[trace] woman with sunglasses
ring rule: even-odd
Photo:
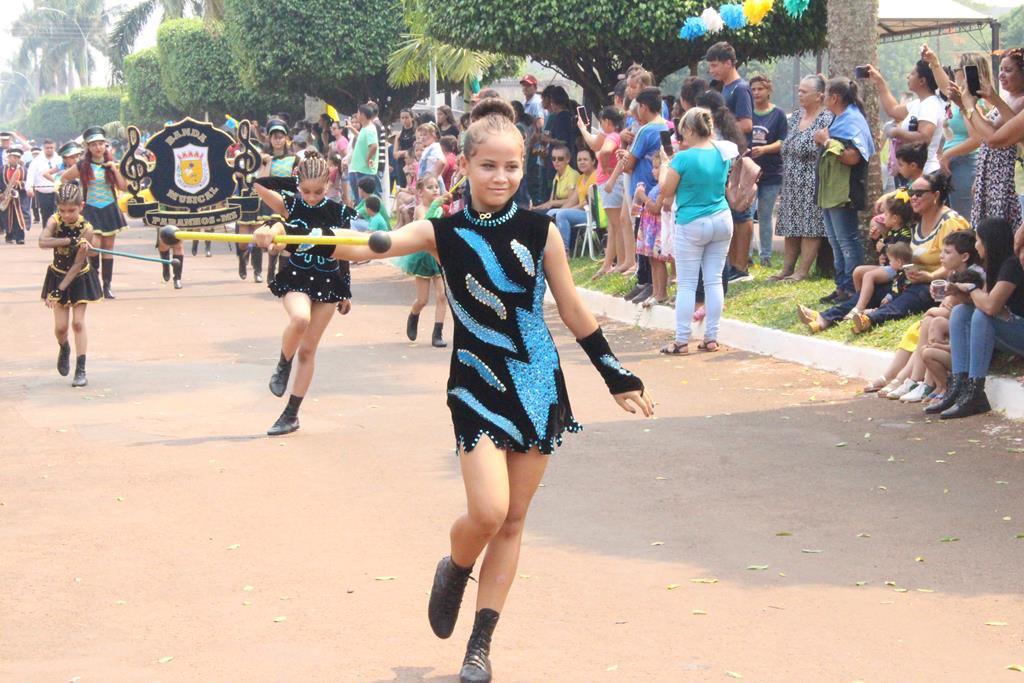
[[[947,272],[940,262],[943,242],[948,235],[956,231],[970,229],[969,222],[948,206],[950,179],[945,173],[936,172],[926,174],[915,180],[908,191],[911,207],[918,218],[912,232],[911,245],[913,256],[912,265],[905,268],[908,285],[885,305],[878,306],[891,289],[880,286],[868,307],[875,309],[852,316],[856,332],[865,332],[875,325],[924,312],[934,304],[929,289],[931,281],[946,278]],[[821,313],[804,306],[798,306],[798,315],[813,333],[819,332],[842,320],[853,308],[855,302],[851,299],[840,303]]]

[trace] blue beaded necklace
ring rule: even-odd
[[[480,213],[476,216],[474,216],[469,206],[465,206],[463,210],[463,214],[467,221],[474,225],[482,227],[494,227],[505,223],[513,217],[518,212],[518,207],[515,202],[511,202],[509,207],[496,217],[491,213]]]

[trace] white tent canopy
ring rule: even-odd
[[[988,27],[993,29],[993,50],[998,48],[998,21],[989,16],[951,0],[879,0],[878,19],[878,37],[881,42],[904,39],[914,35],[932,35]]]

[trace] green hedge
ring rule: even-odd
[[[181,112],[171,104],[163,87],[159,55],[156,47],[150,47],[129,55],[124,62],[124,78],[127,93],[121,116],[122,121],[150,130],[157,130],[168,120],[178,120]]]
[[[30,137],[39,138],[49,137],[59,141],[65,141],[79,135],[82,129],[76,126],[71,115],[70,98],[66,95],[45,95],[36,99],[24,118],[22,133]]]
[[[121,90],[98,87],[88,87],[72,91],[69,96],[69,105],[71,118],[74,126],[79,132],[90,126],[107,124],[120,118]]]

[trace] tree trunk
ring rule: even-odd
[[[877,38],[878,0],[827,0],[829,76],[852,76],[857,65],[877,64]],[[875,137],[876,150],[881,148],[879,117],[879,103],[876,90],[868,80],[859,80],[858,85],[861,98],[865,106],[868,122]],[[869,207],[881,193],[881,172],[877,154],[869,163],[868,187]],[[866,228],[867,220],[862,220],[862,225]],[[869,252],[873,251],[869,243]]]

